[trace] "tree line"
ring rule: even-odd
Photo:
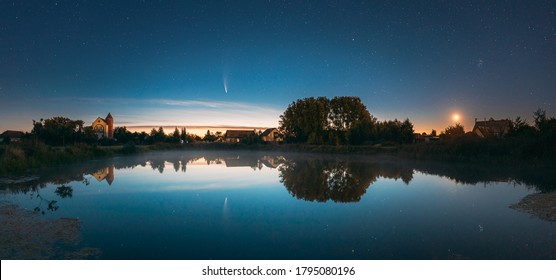
[[[297,100],[289,105],[279,119],[279,129],[288,143],[300,143],[316,145],[350,145],[389,144],[394,145],[415,143],[413,125],[408,119],[379,121],[372,116],[358,97],[341,96],[330,99],[326,97],[311,97]],[[540,109],[533,113],[533,124],[529,123],[520,117],[509,121],[510,125],[508,132],[500,137],[481,138],[471,132],[466,132],[463,126],[458,124],[448,127],[440,133],[438,144],[415,145],[409,152],[417,156],[428,154],[444,155],[456,157],[473,155],[490,156],[500,156],[518,158],[545,158],[556,157],[556,118],[547,116],[545,111]],[[83,120],[74,120],[64,117],[54,117],[49,119],[33,120],[32,132],[26,134],[25,138],[42,142],[50,146],[63,146],[82,143],[92,145],[128,144],[133,145],[164,143],[189,143],[199,141],[211,142],[223,141],[224,135],[218,132],[214,134],[208,131],[203,138],[186,132],[185,128],[180,129],[176,127],[172,133],[166,134],[161,126],[148,132],[130,132],[125,126],[114,128],[114,139],[99,138],[91,126],[85,126]],[[262,143],[256,134],[251,139],[247,139],[243,142],[249,144]],[[436,136],[435,130],[430,135]]]
[[[547,116],[545,110],[539,109],[533,113],[533,123],[529,124],[525,119],[518,117],[513,120],[508,120],[508,125],[507,132],[502,135],[492,135],[482,138],[472,132],[466,132],[464,127],[460,124],[456,124],[448,127],[439,135],[440,141],[432,145],[424,143],[406,148],[404,152],[409,154],[414,157],[419,158],[451,159],[458,160],[462,159],[480,161],[487,161],[494,159],[532,160],[552,164],[556,163],[556,118]]]
[[[40,141],[50,146],[62,146],[78,144],[99,145],[108,146],[118,144],[150,145],[160,143],[175,143],[210,142],[223,142],[225,135],[219,131],[212,133],[209,129],[203,137],[193,134],[187,133],[186,129],[176,127],[173,132],[167,134],[162,127],[154,128],[148,133],[144,131],[140,132],[131,132],[125,127],[114,127],[113,139],[98,136],[91,126],[85,126],[83,120],[73,120],[66,117],[59,116],[37,121],[33,120],[33,127],[30,133],[24,135],[24,140]],[[241,143],[251,144],[262,143],[260,135],[254,134],[245,138]],[[9,143],[10,139],[5,137],[4,142]]]
[[[403,121],[396,120],[379,121],[369,113],[366,107],[358,97],[341,96],[330,99],[324,97],[299,99],[291,104],[280,117],[280,129],[284,134],[287,142],[294,143],[346,145],[356,145],[374,143],[388,143],[405,144],[414,142],[414,135],[413,124],[407,119]]]
[[[70,144],[91,144],[110,145],[118,143],[123,144],[132,142],[136,144],[175,143],[182,142],[193,142],[201,139],[199,136],[187,133],[185,127],[180,130],[176,127],[172,134],[166,134],[161,126],[157,129],[153,128],[150,133],[142,132],[131,132],[125,126],[121,127],[116,127],[114,130],[113,139],[109,139],[104,137],[99,138],[91,126],[84,126],[83,120],[73,120],[66,117],[59,116],[38,121],[33,120],[33,127],[30,133],[26,134],[26,138],[33,140],[39,140],[50,146],[64,146]]]

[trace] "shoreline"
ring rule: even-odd
[[[533,158],[521,159],[507,155],[498,156],[479,154],[455,154],[446,152],[442,149],[442,145],[423,145],[417,144],[392,146],[362,145],[343,145],[339,146],[325,145],[290,144],[253,144],[231,143],[191,143],[187,144],[167,143],[159,143],[151,145],[121,145],[103,146],[78,144],[61,147],[53,147],[42,144],[28,145],[18,144],[0,145],[0,177],[16,175],[23,175],[36,170],[91,160],[108,158],[116,156],[140,154],[161,151],[246,151],[292,153],[301,153],[331,155],[370,156],[384,156],[420,162],[443,162],[453,164],[493,164],[505,166],[513,166],[520,165],[541,168],[551,168],[556,167],[556,160],[549,158],[537,159]],[[436,150],[429,153],[428,150]]]

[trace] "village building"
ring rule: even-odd
[[[0,134],[0,143],[10,140],[8,141],[12,142],[19,142],[22,138],[24,136],[24,132],[21,131],[7,130]]]
[[[262,141],[267,142],[282,142],[283,140],[283,138],[279,131],[275,128],[267,128],[261,135],[261,137]]]
[[[492,137],[497,138],[501,138],[509,132],[511,124],[511,121],[506,119],[504,120],[495,120],[492,118],[488,119],[490,120],[478,121],[475,118],[475,124],[472,131],[473,133],[482,138],[490,138]]]
[[[224,136],[226,142],[233,143],[238,143],[245,139],[249,137],[252,137],[256,135],[254,131],[252,130],[227,130]]]
[[[111,139],[113,138],[114,128],[114,122],[113,118],[109,112],[107,116],[105,119],[98,117],[97,118],[92,124],[93,131],[95,132],[98,138],[106,138]]]

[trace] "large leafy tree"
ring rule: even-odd
[[[288,141],[315,144],[322,144],[326,142],[337,144],[359,144],[370,139],[376,119],[370,115],[365,106],[358,97],[336,97],[331,100],[325,97],[320,97],[316,98],[310,97],[311,98],[300,99],[290,104],[282,116],[280,116],[280,128],[284,133]]]
[[[69,143],[74,143],[82,138],[84,134],[84,122],[81,120],[74,120],[64,117],[52,117],[54,118],[37,121],[33,121],[33,128],[31,133],[41,140],[50,145],[59,145],[63,146]]]
[[[336,143],[360,144],[367,140],[370,140],[373,127],[376,122],[375,118],[371,116],[366,107],[358,97],[335,97],[330,102],[329,125],[331,135]]]
[[[300,99],[289,105],[284,114],[280,116],[280,127],[282,131],[284,131],[288,141],[295,142],[307,142],[313,144],[320,144],[324,141],[323,136],[328,125],[329,100],[325,97],[320,97],[316,98],[310,97],[311,98]]]

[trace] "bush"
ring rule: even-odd
[[[134,141],[128,141],[122,148],[121,152],[125,154],[129,154],[136,153],[137,152],[137,148]]]

